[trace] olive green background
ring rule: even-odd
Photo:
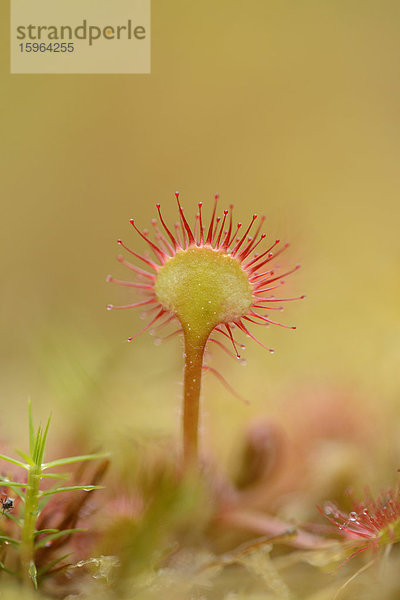
[[[209,214],[214,192],[221,194],[221,209],[233,202],[238,219],[248,220],[254,212],[266,214],[265,232],[292,243],[281,264],[302,264],[302,269],[286,281],[285,294],[307,294],[307,300],[289,305],[281,317],[285,323],[298,325],[297,331],[259,328],[258,337],[277,350],[273,357],[252,343],[248,344],[246,368],[215,351],[210,361],[252,405],[244,406],[209,376],[204,388],[204,445],[228,453],[235,440],[234,432],[256,414],[285,416],[282,408],[312,392],[322,397],[331,389],[358,397],[360,412],[366,404],[388,418],[398,415],[400,343],[399,261],[400,5],[396,0],[301,1],[229,0],[195,2],[152,0],[152,71],[150,75],[9,75],[9,8],[1,2],[0,160],[2,197],[1,240],[0,436],[23,446],[27,396],[32,396],[38,418],[53,413],[52,441],[77,429],[106,445],[113,436],[178,433],[181,389],[182,349],[177,340],[156,347],[148,334],[129,345],[124,341],[144,325],[136,311],[106,312],[106,303],[125,303],[130,293],[105,283],[106,274],[124,275],[116,260],[118,236],[140,250],[144,246],[129,224],[131,216],[143,227],[149,227],[159,201],[170,224],[176,219],[174,192],[180,190],[185,211],[191,219],[200,200]]]

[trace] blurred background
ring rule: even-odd
[[[128,222],[133,216],[142,227],[149,227],[159,201],[168,224],[176,221],[175,190],[179,190],[186,213],[192,220],[200,200],[209,215],[214,193],[220,193],[221,209],[233,202],[238,220],[247,220],[254,212],[266,214],[265,232],[292,244],[282,264],[302,264],[302,269],[288,279],[284,295],[308,294],[306,300],[288,305],[281,322],[297,325],[297,332],[274,328],[257,332],[262,341],[276,349],[273,357],[252,343],[246,350],[247,366],[238,365],[216,349],[211,361],[251,403],[245,407],[210,376],[205,380],[203,399],[203,445],[226,462],[234,455],[237,436],[254,419],[275,419],[293,432],[300,417],[318,431],[320,415],[328,405],[329,423],[358,422],[368,437],[379,430],[379,450],[389,469],[381,477],[395,477],[399,464],[398,429],[400,304],[399,167],[400,102],[399,39],[400,4],[395,0],[270,1],[204,0],[200,3],[152,0],[152,73],[148,75],[9,75],[9,14],[6,2],[0,3],[1,43],[1,184],[2,192],[0,352],[0,437],[10,446],[26,446],[26,399],[31,396],[38,420],[53,415],[50,445],[67,436],[84,435],[91,447],[111,447],[120,439],[171,435],[178,438],[182,373],[182,346],[177,339],[157,347],[147,333],[128,345],[125,340],[143,327],[139,311],[106,312],[106,303],[126,303],[128,291],[105,283],[106,274],[128,275],[116,261],[118,237],[140,250],[143,246]],[[379,477],[366,456],[362,481]]]

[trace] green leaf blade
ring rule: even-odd
[[[30,486],[26,482],[24,483],[11,481],[6,479],[0,479],[0,486],[10,487],[11,488],[15,487],[24,488],[29,488]]]
[[[35,537],[42,534],[49,533],[58,533],[59,531],[60,530],[56,529],[52,528],[54,529],[50,529],[36,530],[34,531],[34,535]]]
[[[42,473],[40,476],[43,480],[43,478],[61,480],[66,480],[70,478],[72,474],[68,473],[45,473],[47,474]]]
[[[54,560],[47,564],[38,571],[38,576],[41,577],[45,575],[47,573],[56,565],[63,560],[71,555],[71,553],[68,553],[60,557],[54,559]],[[69,565],[64,565],[67,566]]]
[[[16,450],[16,451],[18,455],[26,461],[29,466],[33,466],[34,464],[34,463],[31,456],[19,449]]]
[[[0,455],[0,459],[2,459],[8,462],[23,468],[27,470],[29,470],[29,465],[26,464],[16,459],[14,459],[5,455],[1,454]]]
[[[13,515],[7,512],[4,512],[4,516],[12,521],[17,524],[20,528],[23,526],[23,522],[19,519]]]
[[[104,458],[108,458],[111,454],[107,452],[98,453],[78,456],[63,458],[65,459],[59,459],[43,464],[42,467],[43,470],[73,463],[99,459]]]
[[[18,546],[20,543],[20,541],[8,536],[0,535],[0,542],[7,542],[11,544],[16,545]]]
[[[80,491],[78,490],[90,492],[97,489],[103,489],[105,486],[91,485],[80,485],[78,486],[68,486],[59,488],[55,488],[41,492],[39,497],[43,497],[58,493],[64,492],[75,491]]]
[[[42,436],[39,450],[38,463],[38,464],[42,465],[44,454],[46,443],[49,428],[51,419],[51,416],[49,416],[47,423]]]
[[[75,529],[70,529],[59,531],[56,533],[51,534],[40,540],[35,544],[35,549],[38,549],[45,546],[48,542],[56,540],[64,536],[71,535],[74,533],[83,532],[87,531],[86,530],[85,528],[73,528]]]

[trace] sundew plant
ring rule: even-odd
[[[204,354],[207,346],[212,343],[226,349],[225,341],[231,344],[231,351],[239,360],[241,343],[234,338],[234,330],[246,335],[268,350],[250,330],[253,325],[263,326],[272,324],[291,329],[296,328],[274,320],[272,314],[283,309],[282,303],[297,299],[281,297],[280,290],[287,276],[298,270],[299,264],[283,273],[276,265],[276,259],[289,244],[279,247],[280,240],[268,241],[262,229],[265,217],[259,219],[255,213],[247,226],[233,221],[233,205],[224,210],[222,216],[217,215],[218,196],[215,197],[213,212],[209,224],[204,225],[202,215],[202,203],[198,203],[198,211],[193,228],[188,223],[176,192],[179,220],[172,231],[166,224],[157,203],[160,224],[153,220],[154,241],[150,240],[149,232],[139,230],[132,218],[130,222],[135,230],[148,244],[152,257],[138,254],[121,240],[117,242],[143,265],[133,265],[120,255],[118,260],[136,274],[136,281],[118,280],[109,275],[107,280],[123,286],[138,288],[145,298],[135,303],[122,306],[108,305],[108,309],[147,307],[150,318],[142,332],[153,327],[161,328],[174,321],[184,339],[184,354],[185,360],[183,414],[183,458],[187,465],[196,464],[198,455],[199,401],[203,371],[212,369],[204,364]]]

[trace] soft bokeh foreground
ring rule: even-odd
[[[1,452],[26,447],[27,397],[31,396],[37,422],[52,414],[47,458],[103,450],[113,452],[104,485],[83,518],[90,533],[74,546],[71,562],[116,555],[120,566],[89,563],[72,576],[49,585],[46,593],[86,597],[247,599],[284,598],[328,599],[375,555],[368,550],[336,570],[344,559],[342,547],[320,550],[295,547],[291,526],[324,539],[331,534],[316,507],[330,499],[349,512],[348,487],[361,498],[367,485],[375,493],[397,485],[400,462],[399,430],[400,288],[399,186],[400,80],[398,71],[400,7],[396,1],[266,2],[227,1],[194,3],[152,0],[152,74],[147,76],[9,76],[8,7],[1,3],[1,178],[3,199],[1,247]],[[133,215],[140,227],[149,227],[159,201],[170,224],[176,220],[174,190],[179,189],[186,212],[192,217],[200,200],[209,216],[214,192],[221,195],[221,208],[233,202],[238,220],[247,221],[253,212],[265,214],[267,235],[292,242],[283,264],[301,263],[303,268],[287,282],[285,294],[307,294],[307,300],[289,305],[280,320],[298,326],[295,332],[272,327],[258,335],[277,352],[272,356],[253,344],[247,344],[245,367],[216,350],[211,362],[251,404],[244,405],[211,377],[206,378],[203,397],[202,439],[206,476],[199,481],[179,481],[174,466],[179,452],[182,346],[177,338],[157,347],[147,334],[128,345],[125,340],[145,325],[135,311],[106,312],[106,303],[125,303],[130,293],[105,284],[106,273],[123,274],[115,260],[118,237],[143,250],[128,221]],[[395,544],[390,554],[378,552],[375,562],[339,593],[338,598],[376,598],[379,580],[379,598],[399,598],[398,550]],[[284,524],[279,544],[263,546],[263,552],[232,555],[236,548],[270,532],[224,524],[222,514],[239,497],[240,503]],[[104,568],[107,574],[94,580],[89,569]],[[6,596],[24,598],[19,589]]]

